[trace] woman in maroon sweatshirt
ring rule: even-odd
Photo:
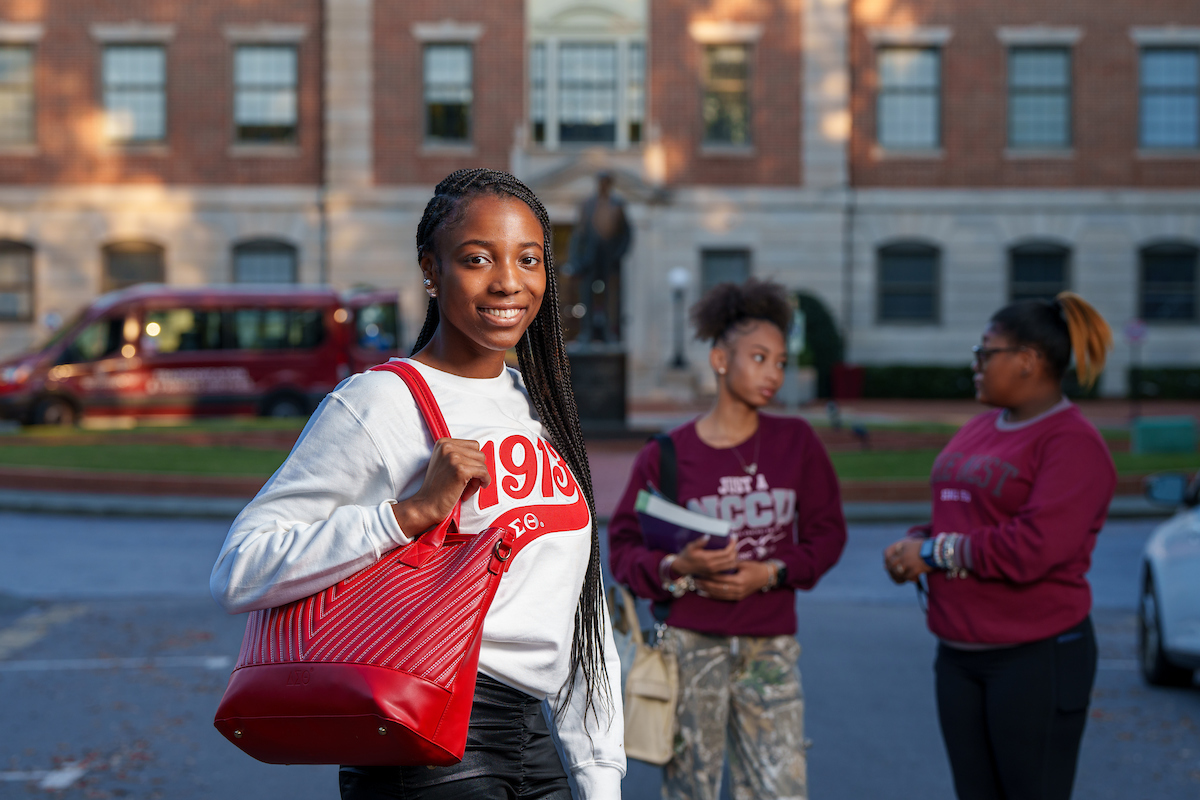
[[[698,337],[713,341],[710,357],[719,392],[713,410],[670,433],[677,469],[677,503],[732,523],[731,543],[723,549],[706,549],[700,539],[677,554],[646,548],[634,506],[638,490],[660,486],[660,445],[652,440],[638,455],[627,487],[609,526],[612,574],[641,597],[671,602],[664,645],[678,657],[680,680],[675,756],[665,767],[664,790],[666,798],[717,799],[727,741],[732,745],[731,772],[738,798],[807,798],[802,694],[799,673],[794,590],[812,588],[841,555],[847,537],[836,476],[821,443],[804,420],[759,413],[781,386],[787,357],[784,335],[793,315],[782,286],[752,280],[743,285],[721,284],[705,295],[691,311]]]
[[[1065,800],[1070,797],[1097,659],[1087,572],[1098,532],[1104,523],[1116,480],[1112,459],[1100,434],[1062,394],[1061,384],[1073,352],[1081,385],[1092,386],[1102,369],[1113,337],[1102,317],[1079,296],[1064,292],[1053,301],[1023,301],[996,312],[974,351],[976,398],[996,408],[966,423],[936,459],[932,472],[933,520],[885,549],[885,565],[895,582],[913,581],[928,574],[928,626],[940,640],[935,668],[940,722],[959,800]]]

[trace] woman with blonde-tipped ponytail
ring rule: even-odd
[[[1115,470],[1104,439],[1063,394],[1062,383],[1072,361],[1081,386],[1095,386],[1113,342],[1111,330],[1101,315],[1079,295],[1063,291],[1053,301],[1033,300],[1011,304],[993,315],[973,353],[976,399],[994,408],[972,420],[955,435],[936,460],[932,472],[932,520],[884,549],[885,568],[896,583],[928,581],[928,625],[939,640],[935,669],[939,719],[959,800],[1069,799],[1097,661],[1096,641],[1090,617],[1091,593],[1085,575],[1115,487]]]

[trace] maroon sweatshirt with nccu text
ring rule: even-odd
[[[971,572],[959,579],[937,570],[929,575],[928,627],[945,641],[978,644],[1019,644],[1053,636],[1081,622],[1091,610],[1091,592],[1086,577],[1097,535],[1103,526],[1116,484],[1116,473],[1108,448],[1098,432],[1073,404],[1065,401],[1047,413],[1023,423],[1007,423],[1000,409],[979,415],[958,431],[935,461],[932,471],[932,524],[912,531],[918,535],[959,532],[968,538]]]
[[[787,586],[753,594],[737,603],[712,599],[689,593],[672,603],[668,624],[706,634],[768,636],[795,634],[797,628],[794,589],[810,589],[839,559],[847,538],[837,479],[824,447],[808,424],[801,419],[760,414],[758,432],[737,448],[715,449],[700,440],[693,421],[670,433],[677,452],[678,504],[709,515],[731,521],[739,540],[738,557],[743,560],[779,559],[787,566]],[[652,440],[637,456],[627,487],[609,524],[610,563],[613,576],[639,596],[660,600],[673,599],[663,588],[658,568],[666,553],[645,547],[635,506],[637,491],[659,485],[660,447]]]

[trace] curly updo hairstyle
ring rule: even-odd
[[[1079,383],[1087,389],[1094,385],[1105,365],[1107,353],[1113,343],[1111,329],[1097,310],[1080,296],[1071,292],[1060,292],[1053,301],[1039,300],[1019,301],[1003,308],[992,316],[991,322],[999,331],[1013,340],[1014,344],[1034,348],[1044,356],[1050,368],[1051,376],[1061,381],[1069,367],[1073,351]]]
[[[484,195],[515,199],[527,205],[542,226],[546,285],[540,309],[516,346],[518,365],[531,400],[553,444],[567,462],[586,499],[593,520],[590,555],[576,612],[570,659],[571,676],[562,689],[565,695],[558,713],[563,715],[573,693],[576,675],[582,670],[587,693],[584,715],[594,710],[595,689],[601,685],[609,705],[607,672],[604,661],[603,604],[599,539],[590,469],[570,379],[570,370],[562,331],[556,275],[551,247],[551,226],[544,205],[526,185],[508,173],[480,168],[457,170],[439,182],[419,224],[416,237],[418,259],[428,253],[435,254],[437,231],[460,220],[473,198]],[[413,355],[426,346],[434,335],[440,320],[437,298],[430,298],[424,324],[413,349]]]
[[[793,309],[784,287],[778,283],[751,278],[742,284],[722,283],[713,287],[690,309],[690,316],[698,339],[711,342],[713,346],[730,343],[733,337],[756,321],[765,321],[774,325],[786,336],[793,317]]]

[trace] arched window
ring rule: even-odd
[[[1033,299],[1053,300],[1056,295],[1069,288],[1069,273],[1070,249],[1061,245],[1048,242],[1031,242],[1012,247],[1009,251],[1009,302]]]
[[[33,317],[33,296],[34,286],[33,263],[33,248],[25,243],[0,240],[0,321],[30,321]]]
[[[237,244],[233,250],[233,267],[234,282],[239,283],[268,284],[291,284],[297,282],[297,249],[292,245],[278,240],[255,240]]]
[[[110,244],[103,248],[103,262],[102,291],[107,292],[146,282],[165,283],[165,249],[161,246],[153,243],[141,241],[130,241]]]
[[[940,318],[939,286],[940,276],[940,251],[937,247],[921,242],[898,242],[878,248],[878,289],[877,320],[884,323],[937,323]]]
[[[1140,312],[1143,319],[1161,321],[1195,321],[1197,317],[1197,269],[1199,249],[1194,245],[1182,242],[1163,242],[1142,248],[1140,252],[1139,288],[1140,300]]]

